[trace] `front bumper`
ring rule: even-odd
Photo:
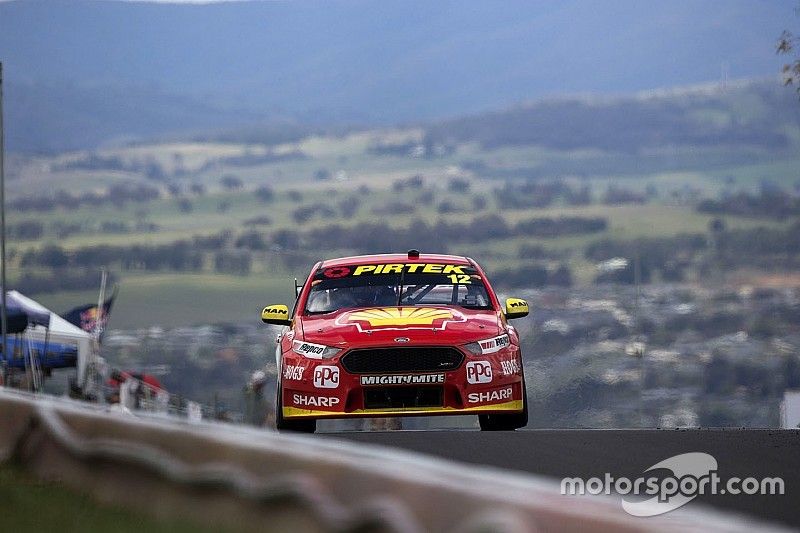
[[[295,419],[304,418],[340,418],[417,416],[452,415],[518,413],[522,411],[524,406],[524,400],[520,399],[499,404],[470,407],[460,409],[451,407],[409,408],[367,409],[358,409],[347,412],[340,412],[304,409],[292,407],[282,407],[283,417]]]
[[[466,354],[458,367],[440,372],[391,371],[383,372],[374,369],[368,373],[349,372],[340,360],[348,354],[328,360],[315,360],[290,352],[284,354],[281,375],[281,410],[284,419],[415,416],[520,413],[524,408],[525,397],[519,349],[513,345],[497,353],[474,356]]]

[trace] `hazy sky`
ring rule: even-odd
[[[391,123],[436,119],[510,106],[548,96],[578,93],[615,94],[743,78],[777,79],[785,58],[775,55],[775,43],[781,31],[797,25],[796,0],[670,0],[664,3],[635,0],[502,0],[364,0],[228,1],[191,5],[198,0],[34,1],[0,2],[0,51],[9,83],[9,109],[24,117],[35,111],[60,116],[68,124],[76,114],[92,116],[102,123],[100,110],[117,110],[113,94],[129,104],[125,123],[137,120],[136,108],[162,109],[158,116],[167,123],[184,122],[168,113],[183,104],[195,110],[180,117],[214,114],[215,110],[301,121]],[[196,112],[196,101],[207,107]]]

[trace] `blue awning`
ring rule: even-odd
[[[6,311],[8,323],[7,330],[10,333],[19,333],[23,331],[30,325],[40,325],[45,327],[49,327],[50,321],[50,313],[33,307],[16,297],[15,293],[12,291],[6,293],[6,301],[7,307]]]

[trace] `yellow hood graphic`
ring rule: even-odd
[[[393,326],[403,327],[414,326],[426,326],[433,327],[436,321],[440,326],[442,322],[455,319],[454,312],[445,309],[425,308],[414,308],[394,307],[392,308],[384,308],[368,309],[349,313],[344,320],[348,323],[368,323],[370,327],[377,328]]]

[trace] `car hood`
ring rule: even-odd
[[[426,306],[422,307],[388,307],[352,309],[326,314],[299,317],[301,322],[301,333],[306,341],[331,346],[372,346],[405,344],[410,345],[459,345],[496,336],[502,332],[499,313],[492,310],[471,310],[442,306]]]

